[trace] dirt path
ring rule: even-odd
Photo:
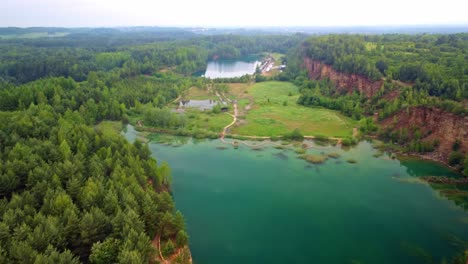
[[[228,144],[235,145],[240,143],[238,141],[232,142],[228,142],[224,139],[226,135],[228,129],[234,125],[237,121],[238,111],[238,107],[236,102],[234,102],[233,105],[234,110],[234,114],[230,116],[234,117],[233,118],[233,121],[229,124],[223,128],[223,130],[220,135],[220,139],[223,143]],[[271,137],[265,136],[242,136],[240,137],[257,140],[258,139],[264,140],[262,143],[258,144],[250,144],[246,142],[241,141],[241,144],[251,147],[259,147],[266,144],[271,144],[279,146],[284,146],[281,144],[279,144],[271,141]],[[332,137],[327,138],[330,140],[337,140],[337,144],[341,146],[342,138]],[[312,140],[316,138],[315,136],[304,136],[304,139],[310,139]],[[357,136],[357,128],[353,128],[353,136]],[[220,97],[218,93],[218,97]]]
[[[234,114],[233,116],[232,114],[233,120],[229,125],[225,126],[221,134],[220,140],[221,139],[225,144],[224,138],[226,134],[227,129],[234,125],[237,121],[238,110],[237,109],[237,103],[234,103],[233,106],[234,110]]]
[[[233,101],[233,106],[234,110],[232,115],[233,119],[231,123],[224,127],[220,135],[220,140],[226,144],[230,144],[234,146],[239,144],[238,141],[230,142],[225,141],[225,137],[227,133],[227,130],[231,127],[237,122],[238,118],[238,106],[236,101]],[[254,136],[232,135],[237,136],[244,138],[255,140],[265,140],[259,144],[250,144],[246,142],[241,141],[240,144],[242,144],[251,147],[259,147],[266,144],[271,144],[279,146],[285,146],[271,141],[272,137],[266,136]],[[336,140],[339,147],[342,143],[342,138],[334,137],[329,137],[328,140]],[[248,98],[250,102],[245,108],[246,111],[250,110],[253,104],[253,98]],[[357,128],[353,128],[353,137],[358,137],[358,132]],[[315,136],[304,136],[304,139],[312,140],[316,138]],[[222,102],[222,96],[216,91],[216,95]],[[322,148],[320,147],[312,147],[315,148]],[[277,137],[282,137],[281,135]]]
[[[171,263],[164,259],[164,258],[161,252],[160,235],[157,235],[153,241],[152,242],[153,247],[157,249],[159,258],[160,261],[161,259],[161,263],[167,264]]]
[[[183,250],[188,250],[189,258],[189,263],[192,263],[192,257],[190,252],[188,248],[187,247],[179,248],[170,256],[166,259],[164,258],[162,254],[161,249],[160,235],[156,235],[156,236],[152,242],[152,246],[157,250],[158,254],[157,261],[158,261],[163,264],[169,264],[173,263],[181,253],[185,251]]]

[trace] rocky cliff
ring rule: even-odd
[[[439,143],[434,152],[420,155],[424,157],[442,162],[446,164],[454,143],[457,139],[461,141],[461,150],[464,154],[468,152],[468,116],[459,116],[442,110],[437,108],[419,107],[414,107],[407,110],[403,110],[379,123],[383,129],[389,129],[395,133],[403,129],[410,130],[415,127],[419,128],[422,135],[422,141],[431,142],[438,139]],[[361,75],[338,72],[331,66],[305,56],[303,67],[307,69],[310,78],[317,80],[328,78],[336,85],[338,90],[344,91],[351,93],[356,90],[364,94],[368,97],[372,97],[383,85],[383,80],[377,81],[373,81],[366,77]],[[384,98],[391,100],[399,96],[399,90],[395,90],[385,95]],[[406,86],[410,84],[399,84],[402,86]],[[410,134],[410,141],[412,139]]]
[[[407,110],[403,110],[397,113],[393,116],[386,119],[381,122],[382,128],[389,128],[394,131],[397,131],[404,128],[418,127],[422,133],[423,137],[422,141],[432,141],[437,139],[440,143],[434,152],[423,156],[446,163],[449,155],[452,150],[452,146],[457,139],[461,141],[461,149],[465,154],[468,150],[468,116],[458,116],[452,113],[446,112],[438,108],[414,107]]]
[[[351,93],[355,90],[357,90],[361,93],[366,95],[367,97],[371,97],[380,89],[383,84],[383,80],[373,81],[366,77],[361,75],[344,73],[336,71],[332,66],[328,65],[316,60],[311,59],[306,57],[303,65],[307,70],[309,74],[309,78],[319,80],[327,78],[331,80],[336,85],[338,89]]]

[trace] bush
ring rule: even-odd
[[[324,163],[328,158],[328,156],[324,155],[318,155],[308,154],[310,155],[304,154],[306,155],[301,155],[300,158],[301,158],[309,162],[309,163],[318,164]]]
[[[314,140],[318,141],[325,142],[329,141],[328,137],[327,137],[323,135],[316,135],[314,138]]]
[[[163,255],[165,256],[169,256],[175,253],[175,247],[172,241],[170,240],[169,240],[160,247],[162,248],[161,250]]]
[[[295,129],[294,131],[289,134],[285,135],[283,138],[287,140],[291,140],[300,141],[304,140],[304,136],[303,135],[300,131],[299,129]]]
[[[340,157],[341,155],[339,153],[333,152],[332,153],[328,153],[327,155],[328,157],[333,158],[335,159]]]
[[[454,166],[461,164],[464,158],[464,155],[461,153],[456,151],[452,151],[449,157],[448,161],[449,165]]]
[[[221,106],[219,103],[215,105],[212,109],[212,113],[217,114],[221,113]]]
[[[459,139],[455,139],[457,140],[453,143],[452,148],[453,151],[458,151],[460,149],[461,145],[461,141]]]
[[[464,176],[468,176],[468,155],[466,155],[464,161],[462,173]]]
[[[348,137],[346,137],[342,139],[342,145],[345,146],[351,146],[357,144],[357,140],[353,139],[355,138]]]
[[[305,154],[306,153],[306,149],[302,148],[298,148],[300,149],[296,149],[295,152],[297,154]]]
[[[184,230],[180,230],[177,234],[176,239],[176,244],[179,248],[184,246],[187,245],[188,241],[188,235]]]

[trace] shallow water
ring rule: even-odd
[[[294,149],[284,150],[263,146],[263,151],[256,151],[249,147],[241,145],[236,149],[219,141],[189,141],[177,148],[168,145],[150,144],[150,149],[159,162],[168,161],[172,169],[173,179],[173,189],[176,206],[186,217],[194,263],[425,263],[432,259],[436,263],[454,256],[460,249],[454,241],[468,241],[468,214],[449,200],[441,196],[428,185],[418,180],[416,176],[431,175],[454,176],[452,172],[437,164],[416,160],[401,162],[384,155],[377,158],[372,156],[377,152],[368,142],[361,142],[358,146],[347,151],[332,147],[308,150],[309,154],[340,153],[340,157],[318,165],[298,159]],[[356,165],[345,161],[350,158],[356,159]],[[227,150],[218,148],[227,145]]]

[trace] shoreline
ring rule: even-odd
[[[233,140],[246,141],[252,141],[263,142],[259,145],[252,145],[248,143],[239,143],[251,147],[257,147],[269,144],[273,146],[282,146],[286,147],[292,144],[284,145],[276,143],[276,141],[282,141],[284,136],[249,136],[233,134],[220,134],[215,137],[213,132],[213,137],[205,137],[199,138],[194,135],[186,134],[182,135],[173,130],[168,130],[150,127],[140,127],[134,126],[137,132],[147,132],[158,133],[175,136],[188,137],[198,139],[217,140],[219,139],[222,143],[232,145],[239,145],[238,141],[230,142],[224,140],[228,138]],[[386,151],[393,153],[402,158],[410,158],[432,162],[440,165],[452,171],[461,177],[465,177],[461,173],[447,163],[438,159],[428,156],[427,153],[423,154],[413,153],[407,153],[387,147],[382,147],[374,146],[374,148]],[[325,139],[332,142],[337,140],[336,147],[342,147],[341,140],[344,138],[332,137]],[[305,138],[301,141],[297,141],[302,143],[306,140],[315,140],[317,136],[302,136]],[[363,137],[357,142],[375,139],[373,138]],[[317,146],[309,146],[306,148],[321,148]],[[150,142],[151,142],[151,139],[144,137]]]

